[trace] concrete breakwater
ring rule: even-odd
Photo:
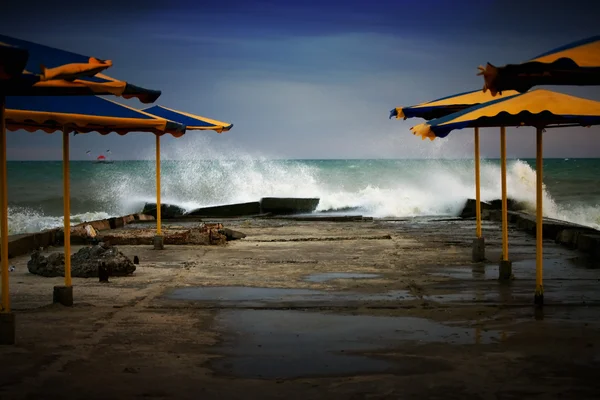
[[[311,213],[315,211],[319,203],[320,198],[290,198],[264,197],[258,201],[220,205],[200,208],[187,212],[183,208],[170,204],[161,204],[161,218],[170,219],[185,217],[207,217],[216,218],[239,217],[245,217],[261,215],[291,215],[296,214]],[[143,214],[150,215],[156,217],[157,208],[156,203],[146,203],[142,211]]]
[[[154,217],[143,214],[132,214],[126,216],[80,223],[71,227],[71,245],[85,245],[100,241],[113,245],[152,245],[156,231],[155,227],[134,226],[133,228],[126,228],[126,225],[146,221],[155,221]],[[198,219],[199,225],[192,227],[163,227],[164,243],[170,245],[222,245],[229,241],[243,239],[246,234],[226,228],[220,223],[204,223]],[[55,228],[34,233],[9,236],[9,258],[29,254],[41,248],[64,246],[63,228]],[[93,228],[95,238],[88,232],[89,227]]]
[[[39,232],[13,235],[9,236],[8,250],[9,258],[17,257],[18,256],[28,254],[37,249],[52,246],[62,246],[64,243],[64,237],[63,228],[54,228]],[[128,224],[133,222],[154,220],[154,217],[139,213],[124,216],[80,223],[71,227],[71,244],[83,244],[87,235],[85,229],[86,225],[90,225],[94,230],[99,232],[121,228]]]
[[[266,207],[260,202],[239,203],[198,209],[188,213],[175,205],[161,204],[162,218],[166,220],[183,218],[198,219],[202,217],[215,218],[267,216],[316,221],[334,221],[343,222],[373,219],[355,215],[330,217],[323,213],[313,214],[313,218],[302,217],[302,214],[311,213],[316,209],[319,199],[287,198],[267,198]],[[544,218],[543,229],[543,237],[554,241],[572,249],[576,249],[591,256],[594,260],[600,260],[600,231],[592,228],[554,219]],[[89,225],[98,233],[99,238],[106,237],[120,243],[121,236],[128,236],[120,229],[131,223],[143,221],[154,221],[156,212],[156,204],[146,204],[142,212],[119,217],[80,223],[71,227],[71,244],[85,244],[90,242],[85,228]],[[41,247],[60,246],[64,244],[63,228],[55,228],[39,232],[9,236],[9,258],[31,253]],[[536,216],[525,211],[524,205],[509,198],[508,205],[508,221],[515,228],[536,235]],[[502,222],[501,200],[495,200],[481,203],[482,219],[490,221]],[[459,217],[466,219],[475,219],[475,200],[468,199]],[[228,240],[234,240],[239,238],[225,229],[209,227],[214,236],[217,232]],[[150,243],[153,233],[146,229],[138,235],[139,244]],[[166,244],[183,244],[184,240],[173,231],[173,237],[164,238]],[[208,245],[216,240],[209,235]]]
[[[600,231],[593,228],[568,222],[550,218],[543,218],[542,235],[545,240],[552,240],[570,249],[576,249],[587,254],[594,260],[600,260]],[[529,233],[535,236],[537,227],[536,216],[526,211],[524,204],[509,198],[507,202],[509,224],[518,229]],[[481,212],[482,220],[501,222],[502,218],[501,200],[495,200],[490,202],[481,202]],[[470,219],[474,219],[476,208],[474,199],[468,199],[460,215],[461,218]]]
[[[187,213],[181,208],[175,205],[167,204],[161,204],[161,217],[166,220],[184,217],[189,218],[207,217],[212,218],[243,217],[262,215],[286,215],[304,213],[309,213],[315,210],[319,202],[319,198],[280,198],[268,197],[255,202],[232,204],[200,208]],[[140,213],[106,219],[84,222],[71,227],[71,244],[85,244],[89,242],[89,237],[86,231],[86,226],[90,226],[98,233],[100,238],[106,237],[116,243],[146,244],[151,242],[153,234],[150,230],[141,231],[136,234],[129,233],[125,234],[119,230],[132,222],[156,220],[156,203],[148,203]],[[37,249],[52,246],[62,246],[64,242],[63,228],[55,228],[34,233],[11,235],[9,239],[8,252],[10,258],[28,254]],[[172,232],[165,239],[165,244],[183,244],[191,241],[200,244],[211,244],[218,243],[228,240],[236,240],[242,233],[210,227],[207,232],[201,231],[201,237],[192,240],[188,238],[189,234],[187,230]],[[106,234],[101,232],[113,230],[114,234]]]

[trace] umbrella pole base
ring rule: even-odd
[[[53,304],[61,304],[64,306],[70,307],[73,306],[73,286],[55,286],[53,292]]]
[[[512,268],[512,261],[506,260],[501,260],[499,264],[499,280],[503,281],[507,281],[513,279]]]
[[[472,248],[472,262],[481,262],[485,261],[485,239],[482,237],[478,237],[480,238],[473,239]]]
[[[16,327],[15,314],[8,312],[10,313],[0,313],[0,345],[15,345]]]
[[[154,250],[163,250],[164,248],[164,236],[160,235],[155,235],[153,241]]]
[[[534,304],[539,307],[543,306],[544,300],[544,296],[543,292],[539,292],[537,290],[534,296]]]

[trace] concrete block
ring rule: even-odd
[[[578,236],[577,245],[577,249],[590,255],[592,259],[596,259],[600,258],[600,234],[582,233]]]
[[[499,264],[499,280],[510,280],[513,278],[512,269],[512,262],[509,260],[501,260]]]
[[[58,303],[69,307],[73,305],[73,286],[55,286],[53,292],[53,303]]]
[[[9,238],[8,249],[8,256],[11,258],[31,253],[32,251],[40,248],[62,243],[62,231],[59,227],[55,229],[47,230],[41,232],[28,234],[11,235]]]
[[[116,229],[121,228],[124,226],[124,222],[122,217],[113,217],[108,220],[110,225],[110,229]]]
[[[136,221],[150,221],[155,220],[155,217],[151,215],[144,214],[138,213],[139,214],[134,214],[134,217]]]
[[[8,312],[10,313],[0,313],[0,345],[14,345],[16,338],[16,327],[15,314]]]
[[[180,217],[185,213],[184,209],[178,206],[169,204],[161,204],[161,219],[172,219]],[[157,208],[156,203],[146,203],[141,213],[152,216],[152,217],[156,218],[157,214]]]
[[[277,215],[279,215],[309,213],[314,212],[319,203],[320,199],[318,198],[288,198],[266,197],[260,200],[260,213],[271,213]]]
[[[573,249],[577,248],[577,244],[578,242],[579,236],[582,232],[576,229],[565,229],[560,231],[556,238],[556,242],[569,248]]]
[[[515,224],[518,222],[520,215],[520,213],[512,211],[508,211],[507,214],[507,218],[509,223],[511,224]]]
[[[531,218],[531,216],[524,214],[519,214],[517,218],[516,219],[516,224],[518,229],[534,234],[536,233],[536,222],[535,217]]]
[[[501,210],[488,210],[489,216],[489,220],[499,222],[503,221],[502,220],[502,214]]]
[[[459,216],[462,218],[476,218],[476,199],[467,199]],[[486,202],[482,201],[480,203],[480,207],[482,215],[487,212],[493,210],[502,210],[502,199],[496,199],[491,201]],[[525,209],[525,204],[509,198],[507,200],[507,211],[519,211]]]
[[[246,203],[240,203],[217,206],[199,208],[194,210],[184,215],[188,216],[209,217],[235,217],[257,215],[261,213],[261,207],[259,202],[248,202]]]
[[[476,199],[467,199],[459,216],[461,218],[476,218]],[[480,209],[483,213],[484,210],[488,210],[492,209],[491,205],[486,202],[480,202]]]
[[[482,236],[481,238],[477,238],[473,239],[472,256],[472,261],[475,262],[481,262],[485,261],[485,240]]]
[[[153,241],[153,245],[155,250],[163,250],[164,248],[164,236],[160,235],[155,235]]]
[[[89,222],[88,224],[92,226],[96,231],[107,230],[111,229],[110,223],[109,220],[105,219],[103,220],[98,220]]]
[[[543,306],[544,302],[544,296],[543,292],[538,293],[536,292],[534,296],[534,304],[539,307]]]
[[[510,211],[519,211],[524,209],[525,208],[525,204],[513,199],[509,198],[507,198],[507,210]],[[489,202],[491,208],[501,210],[502,208],[502,199],[496,199]]]

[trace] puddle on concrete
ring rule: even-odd
[[[423,299],[441,303],[485,303],[511,305],[528,305],[533,303],[534,289],[533,278],[528,279],[522,279],[508,283],[496,282],[472,282],[436,285],[439,292],[424,295]],[[600,293],[597,289],[598,285],[598,280],[554,280],[546,279],[545,284],[545,304],[549,306],[560,305],[591,305],[600,303]]]
[[[330,280],[341,279],[372,279],[377,278],[382,276],[378,274],[358,273],[332,272],[330,273],[318,273],[309,275],[304,278],[305,281],[320,283],[325,282]]]
[[[443,294],[435,294],[423,296],[423,299],[440,303],[467,303],[471,302],[478,303],[494,303],[509,304],[518,302],[523,303],[523,296],[518,296],[508,291],[496,291],[486,292],[480,291],[466,290],[459,293]],[[527,293],[526,301],[529,301],[531,296]]]
[[[560,257],[558,258],[545,258],[543,262],[544,274],[545,279],[598,279],[598,266],[584,257]],[[432,273],[435,276],[440,276],[463,280],[497,280],[499,275],[497,263],[488,263],[484,265],[478,264],[470,266],[447,268],[440,268],[438,272]],[[520,279],[535,279],[536,267],[536,263],[535,259],[527,259],[513,262],[512,267],[514,275]]]
[[[456,344],[490,343],[499,341],[503,335],[499,332],[478,330],[474,328],[454,327],[444,325],[425,319],[409,317],[386,317],[355,315],[336,315],[297,311],[259,310],[225,310],[217,316],[217,328],[224,333],[223,341],[215,350],[225,357],[214,359],[210,366],[218,373],[250,378],[280,379],[324,375],[336,376],[361,373],[380,373],[384,372],[411,374],[447,370],[453,367],[443,361],[430,358],[367,356],[361,353],[377,352],[400,345],[405,341],[426,343],[437,342]]]
[[[254,305],[277,302],[333,302],[338,301],[342,302],[363,301],[387,301],[410,300],[415,298],[406,291],[392,291],[380,293],[334,292],[329,292],[320,290],[277,288],[245,287],[196,287],[178,288],[167,294],[167,298],[175,300],[204,301],[222,303],[231,303],[242,302]]]
[[[489,280],[498,279],[498,265],[475,265],[471,267],[453,268],[443,268],[441,272],[430,273],[434,276],[440,276],[463,280]]]

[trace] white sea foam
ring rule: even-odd
[[[47,216],[40,212],[20,207],[9,207],[9,234],[29,233],[38,232],[47,229],[58,227],[64,226],[64,218],[61,216]],[[90,212],[88,213],[71,215],[71,226],[85,221],[90,221],[108,218],[112,216],[105,212]]]
[[[474,197],[474,173],[472,160],[440,160],[400,161],[383,165],[377,161],[355,160],[338,164],[296,161],[276,161],[231,151],[224,154],[217,154],[205,143],[200,146],[175,146],[166,151],[165,159],[174,154],[189,161],[164,162],[162,172],[162,202],[177,205],[189,210],[199,207],[258,200],[265,196],[288,197],[320,197],[318,211],[358,207],[361,214],[377,217],[394,217],[448,215],[458,215],[466,199]],[[107,168],[94,177],[98,199],[106,208],[83,215],[73,215],[72,221],[91,220],[141,211],[144,202],[155,202],[154,168],[150,162],[135,170]],[[531,211],[535,210],[535,172],[526,162],[511,159],[508,163],[507,184],[509,197],[527,203]],[[544,215],[590,226],[600,228],[600,206],[593,204],[582,205],[558,204],[544,188]],[[10,209],[10,229],[13,233],[34,231],[55,226],[62,226],[62,217],[49,217],[40,212],[23,209]],[[500,169],[498,164],[483,160],[481,166],[481,193],[483,202],[500,198]]]

